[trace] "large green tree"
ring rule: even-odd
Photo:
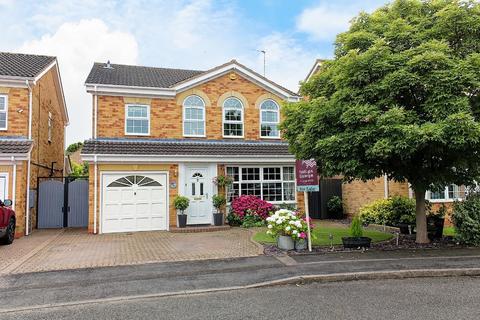
[[[426,231],[425,190],[441,188],[450,183],[471,185],[480,176],[480,105],[479,101],[480,79],[480,5],[475,1],[437,1],[397,0],[371,13],[361,13],[352,22],[348,31],[337,36],[334,59],[324,63],[319,73],[301,87],[302,94],[308,98],[304,102],[286,105],[284,109],[285,120],[282,125],[284,134],[296,156],[303,159],[315,158],[323,176],[343,175],[349,181],[356,179],[366,180],[386,175],[396,181],[409,181],[414,192],[416,201],[417,243],[429,242]]]

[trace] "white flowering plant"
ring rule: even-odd
[[[272,214],[266,219],[267,223],[267,234],[271,235],[275,237],[280,236],[290,236],[294,240],[307,239],[307,229],[308,227],[306,219],[299,216],[299,214],[293,211],[285,209],[281,209],[276,211]],[[310,222],[310,227],[313,228],[313,226]]]

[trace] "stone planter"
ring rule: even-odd
[[[289,236],[284,236],[280,235],[277,239],[277,245],[279,249],[286,250],[292,250],[295,248],[295,244],[293,239]]]
[[[371,242],[372,239],[368,237],[342,237],[342,241],[344,246],[344,248],[370,248]]]
[[[306,239],[302,239],[300,240],[296,240],[295,243],[295,249],[298,251],[306,250],[308,245],[308,243]]]

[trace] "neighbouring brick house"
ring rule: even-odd
[[[17,216],[16,227],[16,237],[29,233],[36,223],[37,218],[35,208],[37,184],[37,176],[63,176],[64,164],[64,138],[65,128],[68,124],[68,117],[57,60],[55,57],[25,54],[8,53],[0,52],[0,200],[11,199]]]
[[[408,182],[397,182],[389,180],[385,177],[375,179],[364,182],[360,180],[342,184],[342,198],[344,209],[344,213],[350,216],[357,214],[360,208],[376,200],[399,195],[412,198],[414,193],[410,188]],[[448,211],[455,200],[464,199],[466,194],[465,186],[449,185],[444,190],[437,192],[427,191],[426,195],[426,199],[432,203],[432,210],[436,211],[441,205],[446,204]],[[321,67],[324,60],[317,59],[307,76],[305,80],[306,82],[316,74],[321,71]]]
[[[190,198],[187,224],[195,225],[212,224],[213,220],[212,196],[219,191],[212,180],[216,176],[226,174],[233,178],[234,182],[227,192],[228,201],[239,194],[253,194],[273,203],[291,203],[303,208],[303,194],[296,192],[294,167],[295,159],[288,151],[288,144],[282,141],[278,127],[281,116],[280,109],[284,101],[298,101],[301,97],[233,60],[206,71],[201,71],[95,63],[86,81],[87,92],[92,94],[93,124],[93,138],[86,141],[82,153],[82,158],[90,164],[90,189],[89,232],[94,233],[152,230],[166,230],[177,225],[176,212],[173,205],[175,195],[184,195]]]

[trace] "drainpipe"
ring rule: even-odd
[[[94,234],[97,234],[97,155],[94,155],[94,231],[93,229]]]
[[[387,199],[388,199],[389,195],[388,180],[388,178],[387,174],[384,174],[384,198]]]
[[[25,211],[26,219],[26,224],[25,235],[28,236],[29,234],[29,224],[30,200],[30,194],[29,189],[30,191],[30,186],[31,162],[31,150],[28,155],[27,164],[27,176],[26,205]]]
[[[12,207],[13,211],[15,211],[16,199],[16,176],[17,166],[16,161],[14,155],[13,157],[12,155],[11,160],[13,164],[13,173],[12,192]]]
[[[97,137],[97,127],[98,105],[98,98],[97,91],[97,87],[95,84],[94,89],[94,96],[93,94],[94,102],[94,121],[93,138],[96,139]]]
[[[27,165],[27,176],[26,197],[26,201],[25,216],[26,222],[25,235],[29,236],[29,225],[30,221],[29,216],[30,208],[30,184],[31,162],[31,149],[28,154]],[[31,140],[32,138],[32,115],[33,113],[32,88],[27,79],[26,82],[29,92],[29,114],[28,135],[28,139]]]

